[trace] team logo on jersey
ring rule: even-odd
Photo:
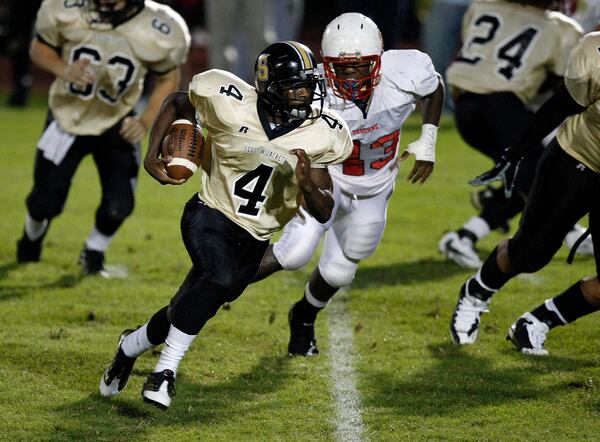
[[[258,64],[257,75],[257,79],[260,81],[267,81],[269,77],[269,69],[267,63],[267,59],[268,61],[269,54],[261,54],[258,59],[257,64]]]

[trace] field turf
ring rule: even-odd
[[[170,299],[191,265],[180,238],[179,220],[184,202],[197,190],[197,176],[181,187],[161,186],[140,170],[135,213],[126,221],[107,253],[107,265],[125,266],[130,274],[124,279],[81,278],[76,262],[81,246],[91,227],[99,197],[99,184],[93,162],[88,157],[78,171],[63,214],[51,224],[40,264],[16,265],[14,244],[21,234],[25,212],[24,199],[30,189],[35,145],[45,117],[44,97],[39,97],[24,111],[0,107],[0,189],[0,440],[152,441],[233,440],[598,440],[600,433],[600,316],[593,315],[551,332],[547,344],[551,356],[535,359],[516,352],[504,339],[507,328],[521,313],[594,271],[591,257],[578,257],[572,266],[565,264],[565,247],[543,271],[513,279],[493,301],[490,314],[483,316],[481,337],[475,345],[457,349],[451,342],[447,326],[460,286],[471,273],[443,260],[436,247],[443,232],[459,226],[475,212],[469,205],[467,180],[491,164],[461,141],[449,117],[444,119],[438,138],[438,159],[432,179],[423,186],[407,184],[403,179],[412,160],[404,165],[390,204],[386,233],[374,256],[362,262],[354,283],[319,317],[316,328],[321,354],[314,358],[287,358],[287,313],[290,304],[299,298],[312,266],[293,273],[280,273],[253,286],[206,325],[180,367],[174,404],[166,413],[141,402],[142,381],[157,361],[157,351],[139,358],[127,389],[118,397],[107,400],[99,396],[98,383],[102,372],[113,356],[118,335],[125,328],[141,324]],[[356,396],[352,400],[360,421],[344,426],[345,397],[334,394],[341,381],[332,358],[332,312],[344,312],[354,345],[341,357],[353,367]],[[402,134],[402,147],[419,136],[419,119],[412,118]],[[502,236],[495,233],[480,244],[482,255],[490,252]]]

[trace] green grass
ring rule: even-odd
[[[154,311],[166,304],[184,277],[190,263],[179,236],[179,219],[184,202],[196,191],[197,178],[181,187],[162,187],[140,171],[136,210],[115,239],[107,255],[108,264],[125,264],[129,270],[128,279],[81,278],[75,260],[91,227],[99,195],[97,174],[89,157],[78,170],[64,213],[51,224],[41,264],[15,265],[15,240],[20,236],[25,212],[24,199],[30,188],[35,145],[46,114],[43,96],[25,110],[0,109],[0,144],[3,155],[0,177],[0,324],[0,440],[121,440],[125,441],[252,440],[335,440],[335,407],[331,391],[327,309],[316,325],[322,355],[311,359],[287,358],[287,309],[301,295],[310,267],[294,273],[281,273],[249,288],[243,296],[208,323],[181,365],[177,384],[178,394],[172,407],[164,413],[141,402],[141,384],[159,356],[156,352],[140,357],[127,389],[118,397],[107,401],[97,394],[101,372],[112,357],[120,330],[145,322]],[[507,328],[518,315],[594,271],[594,259],[578,257],[572,267],[565,264],[567,251],[563,248],[549,266],[535,275],[514,279],[493,302],[490,315],[484,316],[480,342],[467,348],[454,348],[449,338],[448,323],[460,286],[470,273],[442,260],[435,247],[444,231],[457,227],[474,213],[468,202],[468,179],[490,164],[462,143],[448,118],[439,133],[437,170],[428,184],[411,186],[401,178],[390,203],[387,229],[380,247],[360,268],[346,299],[355,333],[355,361],[366,438],[376,440],[596,440],[600,431],[600,346],[597,316],[585,318],[550,333],[548,358],[532,359],[519,354],[503,339]],[[418,118],[413,118],[404,130],[402,146],[418,136]],[[502,236],[494,234],[481,243],[482,253],[489,253]]]

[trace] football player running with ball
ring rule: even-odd
[[[560,124],[557,136],[542,153],[528,201],[518,230],[513,238],[501,242],[488,257],[475,275],[468,279],[461,289],[457,305],[451,320],[451,335],[457,344],[470,344],[476,340],[480,327],[480,315],[486,311],[492,296],[512,278],[521,273],[533,273],[543,268],[558,250],[565,235],[576,221],[587,214],[594,244],[596,274],[578,281],[562,293],[546,301],[530,312],[523,315],[509,328],[508,337],[520,351],[527,354],[542,355],[548,354],[544,344],[547,332],[554,327],[567,324],[600,308],[600,242],[600,125],[600,33],[595,32],[586,35],[572,52],[569,58],[563,83],[557,92],[538,110],[520,141],[507,151],[505,157],[494,169],[475,179],[483,184],[502,179],[509,190],[513,187],[511,171],[528,150]]]
[[[274,245],[269,247],[256,277],[257,281],[281,269],[297,270],[309,262],[322,236],[325,236],[324,247],[318,264],[304,290],[303,296],[289,310],[290,339],[288,349],[290,355],[312,356],[318,353],[314,331],[314,323],[318,314],[340,288],[351,284],[360,261],[368,257],[374,252],[382,237],[386,221],[387,206],[398,174],[398,162],[413,154],[417,160],[406,178],[412,183],[425,183],[434,168],[436,136],[444,97],[444,90],[440,75],[436,73],[429,57],[418,50],[390,50],[384,52],[380,31],[372,20],[360,13],[345,13],[336,18],[326,27],[322,39],[323,64],[327,83],[327,104],[341,115],[351,129],[354,147],[351,156],[341,164],[329,168],[334,184],[335,210],[329,222],[323,223],[313,217],[303,208],[285,227],[283,235]],[[423,110],[421,137],[408,145],[408,149],[399,156],[398,149],[402,126],[420,100]]]
[[[220,70],[210,70],[193,77],[188,93],[178,92],[167,97],[152,131],[149,149],[144,163],[147,171],[161,183],[180,184],[165,174],[166,159],[157,159],[162,139],[171,122],[181,118],[194,121],[196,116],[212,140],[204,156],[201,190],[186,205],[181,222],[183,240],[192,261],[192,268],[168,306],[161,309],[144,325],[132,333],[126,331],[113,361],[101,378],[100,389],[102,396],[116,395],[124,388],[136,358],[150,348],[165,342],[158,364],[143,385],[143,399],[165,409],[171,404],[178,365],[198,333],[223,304],[235,300],[252,280],[269,243],[269,238],[296,214],[299,202],[303,199],[307,212],[324,224],[329,219],[334,205],[331,180],[327,167],[341,162],[352,153],[352,142],[347,125],[337,114],[323,108],[323,77],[318,71],[314,55],[305,45],[290,41],[271,44],[257,57],[255,72],[255,88],[230,73]]]
[[[104,270],[104,253],[119,227],[134,208],[134,192],[140,157],[139,143],[154,120],[165,97],[177,89],[180,79],[179,67],[186,59],[190,43],[188,28],[182,18],[169,7],[149,0],[44,0],[37,15],[36,35],[30,46],[31,59],[39,66],[56,76],[49,92],[49,112],[45,129],[37,145],[33,187],[26,200],[27,212],[23,235],[17,245],[17,262],[39,262],[44,237],[52,219],[62,212],[75,171],[84,157],[91,153],[98,170],[103,195],[95,217],[95,225],[85,242],[79,259],[85,274],[107,274]],[[155,75],[156,81],[145,110],[140,116],[135,115],[134,109],[142,93],[144,78],[149,71]]]

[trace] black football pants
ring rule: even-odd
[[[594,248],[597,275],[600,275],[600,174],[591,170],[569,155],[553,140],[542,154],[519,228],[515,235],[509,242],[508,250],[512,273],[530,273],[539,270],[549,262],[560,247],[565,236],[579,219],[589,213],[589,220]]]
[[[134,188],[139,167],[139,146],[132,146],[119,135],[120,122],[99,136],[77,136],[65,156],[58,165],[45,158],[41,149],[36,151],[33,187],[25,202],[32,218],[40,221],[44,219],[50,220],[61,213],[68,195],[74,174],[84,157],[91,154],[98,170],[102,191],[101,203],[96,212],[96,228],[102,233],[108,236],[113,235],[125,219],[132,213],[134,206]],[[53,120],[50,115],[48,124]]]
[[[161,309],[152,319],[148,328],[148,337],[154,345],[164,342],[168,333],[169,323],[186,334],[194,335],[198,333],[209,319],[213,317],[223,304],[237,299],[253,279],[268,245],[268,241],[258,240],[217,210],[209,207],[195,195],[186,204],[181,221],[181,230],[184,243],[193,265],[183,283],[171,301],[168,309]]]
[[[471,146],[496,162],[500,160],[503,151],[517,141],[525,131],[533,115],[516,95],[507,92],[486,94],[476,94],[468,92],[463,92],[457,97],[455,115],[457,129],[464,140]],[[532,184],[535,173],[536,165],[543,148],[541,144],[534,147],[521,163],[515,182],[516,191],[510,199],[504,197],[503,191],[495,191],[493,197],[483,209],[480,215],[488,224],[493,231],[521,212],[525,204],[522,197],[517,193],[528,194]]]

